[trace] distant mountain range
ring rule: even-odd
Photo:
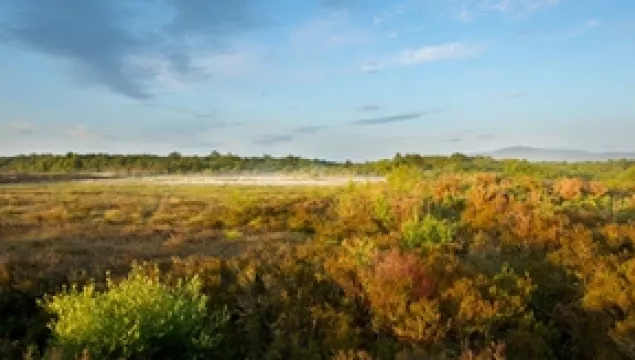
[[[623,159],[635,160],[635,152],[591,152],[579,150],[551,149],[547,149],[524,146],[512,146],[488,152],[479,153],[478,155],[489,156],[495,159],[524,159],[528,161],[563,161],[572,162],[595,161],[620,160]]]

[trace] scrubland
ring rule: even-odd
[[[0,190],[0,348],[3,358],[127,358],[144,359],[191,358],[246,359],[635,359],[635,178],[624,176],[618,181],[596,181],[573,177],[540,178],[498,173],[446,173],[432,177],[410,167],[400,167],[389,173],[386,182],[354,183],[337,187],[300,186],[170,185],[153,182],[89,182],[1,185]]]

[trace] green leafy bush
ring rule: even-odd
[[[75,285],[54,296],[45,298],[44,305],[52,313],[57,316],[57,320],[50,324],[54,337],[54,346],[67,356],[75,358],[86,350],[92,359],[115,358],[170,358],[176,356],[180,358],[202,358],[212,355],[222,339],[222,327],[226,321],[224,311],[208,311],[207,297],[201,293],[201,280],[196,276],[186,279],[177,279],[172,286],[161,280],[157,265],[150,267],[133,264],[132,269],[127,278],[118,283],[113,282],[108,275],[106,291],[99,293],[92,283],[79,290]]]
[[[395,190],[400,191],[408,191],[415,187],[419,181],[423,178],[423,171],[419,168],[412,166],[400,165],[396,167],[386,175],[386,179],[390,187]]]
[[[450,243],[453,239],[458,229],[456,224],[443,219],[438,219],[430,214],[428,214],[421,218],[417,215],[411,220],[403,224],[402,229],[402,240],[404,245],[408,248],[413,248],[420,247],[424,245],[445,244]]]

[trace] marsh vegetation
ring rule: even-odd
[[[199,358],[255,359],[629,359],[635,357],[635,186],[631,164],[541,165],[558,173],[579,173],[579,177],[532,174],[520,162],[514,171],[468,170],[436,174],[400,160],[386,172],[386,182],[350,183],[343,186],[243,186],[191,184],[174,186],[157,182],[59,182],[32,184],[7,184],[0,186],[0,352],[8,358],[130,358],[177,358],[184,353]],[[610,179],[595,169],[612,166]]]

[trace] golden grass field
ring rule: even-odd
[[[99,182],[64,182],[40,184],[13,184],[0,186],[0,253],[6,262],[28,263],[44,272],[65,273],[86,269],[127,268],[133,259],[165,261],[173,256],[208,255],[225,257],[235,255],[254,245],[284,243],[303,241],[309,237],[306,233],[289,228],[289,209],[281,211],[275,207],[292,206],[304,200],[323,197],[338,191],[338,187],[306,186],[257,186],[188,184],[170,185],[155,182],[135,181],[105,183]]]

